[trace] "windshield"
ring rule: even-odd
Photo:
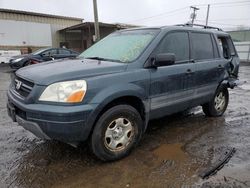
[[[79,57],[86,58],[98,59],[103,60],[107,60],[112,61],[110,60],[126,63],[133,61],[138,58],[147,46],[153,39],[159,31],[158,30],[154,30],[150,29],[152,30],[143,30],[125,31],[117,32],[106,37],[82,53]]]
[[[49,48],[44,48],[40,49],[32,53],[34,55],[38,55],[44,51],[48,49]]]

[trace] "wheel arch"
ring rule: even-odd
[[[135,108],[139,113],[140,114],[143,121],[144,127],[143,131],[145,131],[147,127],[149,117],[148,119],[149,104],[147,99],[146,101],[137,95],[133,95],[129,94],[131,95],[120,95],[113,98],[108,99],[101,103],[91,115],[91,117],[88,123],[89,127],[88,133],[89,131],[88,137],[91,136],[92,133],[96,123],[103,113],[109,109],[117,105],[126,104],[131,106]]]

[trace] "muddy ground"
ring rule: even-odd
[[[6,93],[10,80],[10,71],[7,66],[0,65],[0,187],[90,187],[217,187],[250,187],[250,66],[241,66],[240,71],[240,79],[246,83],[235,89],[230,91],[230,103],[228,109],[223,117],[217,118],[206,118],[200,108],[196,108],[189,112],[175,115],[151,122],[148,129],[139,146],[133,151],[131,155],[124,159],[116,162],[108,163],[104,163],[97,160],[91,155],[84,144],[79,148],[74,148],[66,144],[54,141],[44,141],[34,136],[15,123],[13,123],[7,115],[6,104]],[[215,175],[205,180],[200,179],[197,174],[216,160],[227,146],[238,149],[229,162]]]

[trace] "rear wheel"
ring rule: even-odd
[[[90,141],[90,147],[95,156],[104,161],[111,161],[120,159],[128,155],[131,151],[136,145],[140,139],[142,132],[143,122],[141,117],[137,110],[131,106],[127,105],[118,105],[108,110],[101,116],[97,122],[92,134]]]
[[[226,110],[228,105],[229,100],[229,96],[228,89],[224,86],[219,86],[213,98],[210,102],[207,103],[202,106],[203,110],[203,111],[207,116],[214,117],[222,116]]]

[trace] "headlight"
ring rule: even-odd
[[[16,59],[15,59],[11,62],[18,62],[22,60],[24,58],[18,58]]]
[[[44,91],[41,96],[40,95],[39,101],[60,102],[65,103],[77,103],[82,101],[85,95],[87,88],[87,84],[85,80],[79,80],[75,81],[72,81],[60,82],[49,85]]]

